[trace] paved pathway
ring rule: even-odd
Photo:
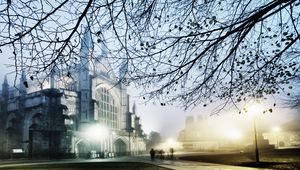
[[[148,158],[144,156],[136,157],[143,162],[154,164],[158,166],[176,170],[263,170],[263,168],[253,168],[237,166],[233,166],[220,164],[209,163],[201,162],[190,161],[178,160],[163,160],[157,159],[154,161],[153,162]]]
[[[156,165],[158,166],[176,170],[262,170],[262,168],[251,168],[238,166],[234,166],[218,164],[199,162],[192,161],[176,160],[164,160],[156,159],[155,161],[151,161],[149,156],[136,156],[134,157],[120,157],[108,159],[78,159],[56,160],[4,160],[0,160],[0,168],[15,166],[19,166],[45,164],[59,164],[79,162],[134,162],[142,162]]]

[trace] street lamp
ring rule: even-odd
[[[255,151],[256,163],[259,163],[259,153],[258,149],[257,136],[256,121],[255,117],[254,119],[253,117],[253,122],[254,132],[255,146]]]
[[[260,111],[263,110],[261,104],[260,104],[257,102],[254,103],[254,104],[249,107],[248,111],[251,117],[253,117],[253,125],[254,137],[255,153],[256,163],[257,163],[261,162],[259,160],[259,151],[257,137],[257,131],[256,122],[256,118]]]

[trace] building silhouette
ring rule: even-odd
[[[127,154],[135,154],[146,150],[145,143],[145,136],[140,123],[140,120],[136,113],[136,107],[134,103],[133,107],[131,112],[129,108],[129,96],[125,85],[120,80],[126,77],[126,63],[121,66],[118,79],[106,59],[107,51],[103,43],[101,54],[96,57],[92,57],[93,45],[89,28],[85,28],[81,43],[80,56],[80,63],[72,75],[72,79],[62,83],[59,80],[59,78],[54,69],[48,81],[48,85],[40,89],[31,90],[31,86],[27,84],[30,80],[27,81],[23,73],[20,79],[20,84],[17,88],[9,86],[6,76],[3,80],[0,98],[0,155],[10,155],[15,151],[20,152],[25,156],[31,157],[40,156],[51,157],[74,156],[85,157],[89,156],[96,157],[102,157],[115,156]],[[97,126],[103,128],[89,135],[89,129]]]

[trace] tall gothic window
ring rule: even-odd
[[[113,97],[110,93],[106,88],[100,87],[102,88],[97,89],[96,93],[96,97],[99,103],[98,108],[98,117],[101,123],[107,127],[109,128],[116,129],[117,127],[117,119],[118,108],[115,101]]]

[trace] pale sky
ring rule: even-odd
[[[129,94],[133,95],[131,96],[131,102],[135,101],[137,105],[137,113],[141,118],[142,125],[146,133],[153,131],[161,132],[162,136],[167,138],[171,137],[173,138],[177,138],[180,131],[184,129],[185,124],[185,120],[187,116],[194,116],[195,120],[199,116],[201,116],[208,119],[212,119],[216,120],[216,124],[221,123],[228,124],[232,124],[238,126],[244,123],[249,123],[249,121],[243,122],[245,115],[240,115],[237,110],[228,108],[216,115],[211,115],[214,111],[217,106],[217,103],[213,103],[207,107],[200,106],[186,110],[186,111],[175,104],[168,106],[161,106],[159,102],[155,103],[155,101],[150,102],[145,104],[142,99],[133,96],[137,93],[133,89],[129,89]],[[277,126],[296,118],[300,118],[300,115],[297,110],[292,110],[288,108],[283,107],[281,99],[277,98],[264,104],[266,108],[272,106],[275,101],[279,105],[274,108],[272,113],[268,113],[264,115],[261,115],[262,123],[264,127],[268,127]],[[246,124],[243,128],[248,127]],[[252,123],[249,124],[252,125]]]

